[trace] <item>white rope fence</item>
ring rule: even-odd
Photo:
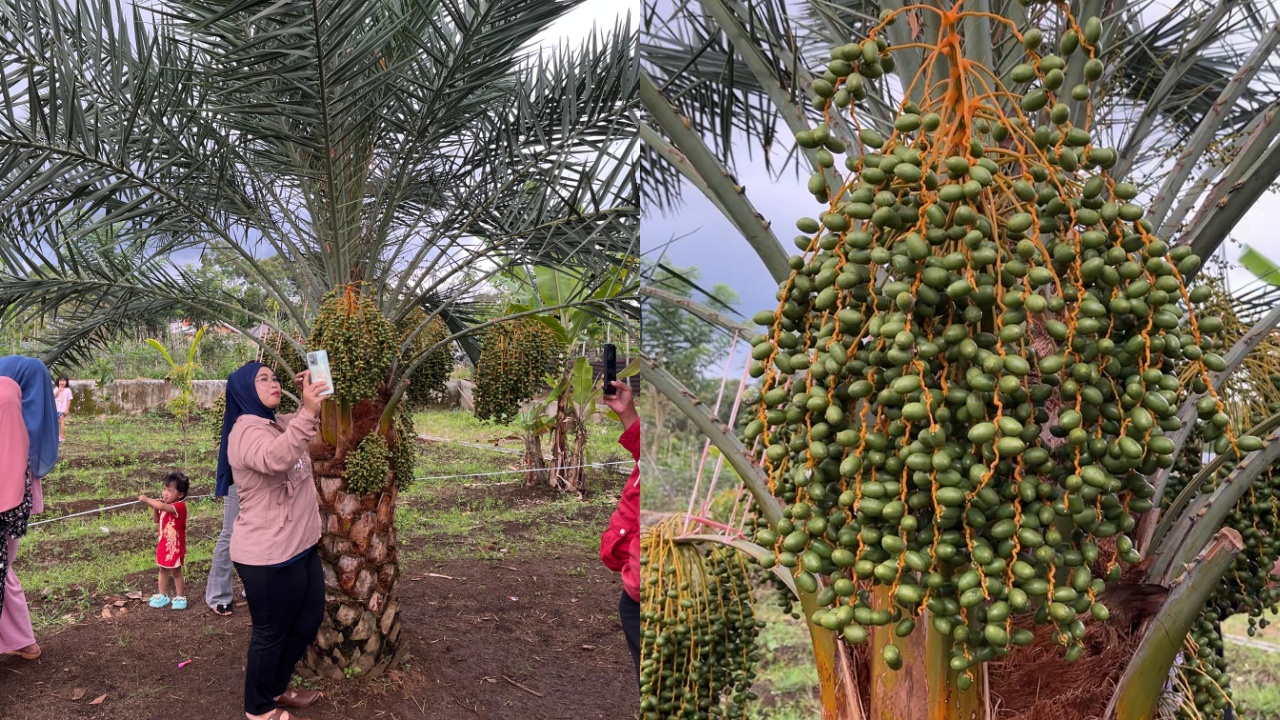
[[[131,505],[142,504],[137,500],[133,500],[115,505],[97,508],[31,523],[28,523],[28,527],[32,527],[76,517],[94,514],[120,508],[126,507]],[[205,498],[214,496],[210,494],[186,497],[183,501],[193,500]]]
[[[468,473],[453,475],[420,477],[414,478],[414,482],[433,480],[443,480],[529,473],[533,471],[528,469],[520,469],[480,473]],[[27,524],[29,528],[36,526],[82,516],[90,515],[142,503],[137,500],[93,509]],[[619,461],[607,463],[594,463],[558,468],[546,468],[550,470],[561,470],[595,468],[623,465],[634,465],[634,461]],[[194,500],[213,497],[212,494],[187,497],[185,500]]]

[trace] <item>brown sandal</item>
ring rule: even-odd
[[[42,654],[42,650],[36,643],[36,650],[33,652],[26,652],[25,649],[20,649],[7,652],[4,654],[15,656],[25,660],[32,661],[39,659]]]
[[[310,690],[301,690],[289,689],[276,700],[278,705],[285,707],[299,709],[308,707],[315,703],[321,696],[321,692]]]

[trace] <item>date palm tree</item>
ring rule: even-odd
[[[1022,88],[1025,31],[1036,27],[1055,50],[1070,18],[1102,17],[1101,57],[1107,70],[1087,94],[1061,100],[1074,119],[1090,111],[1093,142],[1119,151],[1106,175],[1136,185],[1155,234],[1208,258],[1280,175],[1280,22],[1269,3],[1175,3],[1169,8],[1144,1],[1071,0],[1054,3],[979,0],[903,2],[744,0],[658,0],[647,5],[641,46],[642,166],[648,208],[671,209],[692,189],[704,195],[739,232],[779,283],[788,283],[794,268],[773,226],[794,218],[763,218],[734,177],[740,158],[760,151],[777,177],[810,175],[809,190],[819,197],[840,198],[845,171],[822,159],[827,149],[791,141],[820,127],[856,162],[868,130],[889,136],[904,105],[928,105],[949,88],[946,68],[952,60],[1008,87]],[[1151,718],[1182,642],[1242,549],[1227,516],[1277,458],[1273,421],[1241,423],[1268,441],[1217,485],[1203,486],[1230,459],[1222,454],[1180,493],[1171,490],[1167,468],[1150,478],[1157,494],[1132,535],[1143,560],[1133,575],[1160,599],[1148,612],[1118,604],[1141,627],[1131,662],[1105,686],[1108,718]],[[874,653],[860,655],[822,623],[826,600],[792,586],[811,632],[825,718],[965,718],[983,716],[994,702],[981,680],[970,688],[946,665],[950,640],[921,619],[922,627],[888,668],[878,652],[892,641],[886,628],[872,629]],[[785,509],[755,456],[657,363],[648,360],[640,373],[708,435],[735,468],[757,505],[760,523],[776,531]],[[882,82],[869,75],[855,109],[856,128],[843,111],[824,114],[809,98],[832,79],[822,73],[840,47],[864,40],[873,27],[893,50]],[[1273,311],[1238,332],[1213,385],[1220,388],[1280,319]],[[1180,448],[1188,440],[1199,394],[1185,387],[1179,393],[1183,431],[1172,436]],[[1078,53],[1062,67],[1065,89],[1085,79],[1087,56]],[[758,557],[771,558],[770,551],[737,538],[719,538]],[[681,304],[707,321],[727,324],[710,309]],[[1063,690],[1046,675],[1044,693]],[[937,49],[946,40],[957,54]],[[645,288],[654,303],[664,299]]]
[[[580,0],[234,0],[165,0],[134,4],[118,0],[20,0],[0,7],[0,58],[5,88],[0,110],[0,312],[59,311],[45,354],[48,362],[79,362],[139,317],[193,313],[232,323],[243,315],[232,298],[202,293],[182,266],[206,250],[221,253],[268,293],[280,317],[250,315],[243,322],[273,326],[292,346],[258,342],[266,356],[291,372],[325,312],[362,319],[343,338],[351,348],[370,338],[387,343],[349,361],[366,393],[325,403],[323,442],[313,443],[322,507],[328,616],[306,663],[329,677],[380,672],[404,653],[396,588],[399,575],[394,524],[397,488],[412,478],[411,443],[394,419],[408,381],[432,353],[471,336],[487,278],[526,263],[571,265],[605,278],[635,252],[638,223],[631,102],[637,77],[633,36],[626,21],[540,52],[537,39]],[[383,439],[384,453],[363,453],[364,482],[354,487],[343,466],[369,433]],[[107,227],[118,237],[117,252],[98,253],[81,240]],[[438,318],[449,330],[437,343],[414,342]],[[263,266],[267,257],[284,260],[288,283]]]

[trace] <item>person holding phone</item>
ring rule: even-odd
[[[246,591],[253,632],[246,665],[244,710],[248,720],[305,720],[289,713],[285,708],[305,708],[318,700],[319,692],[288,688],[295,666],[316,635],[324,615],[324,579],[317,547],[321,534],[319,509],[308,445],[320,427],[320,409],[329,383],[311,381],[309,371],[295,377],[302,396],[298,413],[275,415],[281,399],[281,384],[274,371],[260,363],[250,361],[229,376],[218,476],[229,470],[239,491],[239,509],[230,538],[230,557]]]
[[[640,509],[640,472],[639,468],[640,426],[631,388],[627,383],[615,380],[606,389],[614,392],[604,395],[604,403],[618,415],[624,430],[618,442],[632,453],[636,463],[625,485],[618,505],[601,540],[601,559],[606,566],[622,575],[624,590],[619,601],[619,613],[622,626],[635,665],[637,685],[639,681],[640,647],[640,561],[641,556],[639,515]]]

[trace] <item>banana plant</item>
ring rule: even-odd
[[[104,405],[106,415],[105,426],[105,432],[108,446],[115,447],[112,439],[113,417],[113,392],[116,379],[115,366],[105,357],[99,357],[91,368],[91,374],[96,381],[100,398]]]
[[[176,420],[185,438],[189,429],[191,414],[195,408],[193,381],[200,367],[196,361],[199,344],[205,333],[205,327],[200,327],[192,339],[185,363],[179,365],[161,342],[149,337],[146,342],[160,353],[170,365],[168,380],[180,391],[177,396],[167,401],[166,408]],[[183,448],[184,465],[190,461],[190,443],[184,441]]]
[[[193,338],[187,354],[186,362],[182,364],[177,363],[162,343],[152,338],[146,339],[146,343],[155,349],[170,364],[170,371],[167,378],[179,390],[179,395],[168,401],[167,408],[180,422],[185,427],[195,406],[193,387],[193,381],[200,368],[196,358],[200,342],[204,336],[206,328],[200,327]]]
[[[552,330],[568,354],[575,347],[587,342],[594,326],[601,322],[621,324],[624,318],[599,313],[591,303],[609,303],[618,308],[634,308],[629,296],[636,285],[627,266],[602,276],[592,277],[573,267],[535,266],[513,270],[508,276],[521,289],[517,298],[507,306],[507,313],[535,313],[531,316]],[[526,466],[533,470],[531,477],[549,476],[551,484],[565,491],[580,492],[582,473],[581,466],[587,438],[586,420],[596,408],[591,388],[591,365],[580,356],[561,375],[547,378],[552,391],[542,399],[533,401],[521,411],[518,422],[526,448]],[[552,467],[547,471],[542,470],[541,435],[552,430]],[[552,401],[558,402],[555,420],[548,420],[545,415]],[[569,438],[571,429],[575,435],[571,445]],[[532,457],[536,447],[538,458]]]

